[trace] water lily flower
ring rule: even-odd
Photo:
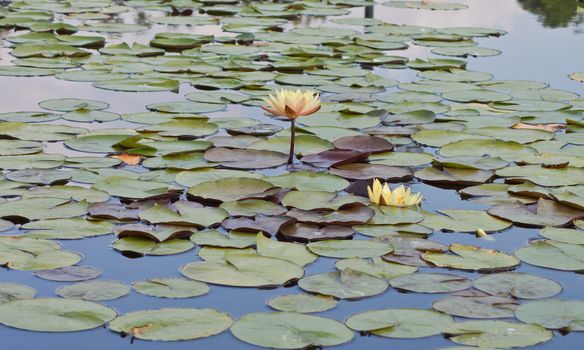
[[[301,116],[306,116],[315,113],[321,108],[319,95],[312,91],[308,91],[281,89],[276,91],[275,97],[271,94],[263,100],[270,106],[268,107],[262,106],[263,109],[275,116],[284,116],[292,120],[294,120]]]
[[[319,94],[318,94],[313,91],[308,91],[281,89],[276,91],[275,97],[271,94],[263,100],[270,106],[262,106],[262,109],[275,116],[286,116],[291,122],[291,133],[290,150],[288,164],[292,164],[294,155],[295,135],[295,120],[301,116],[306,116],[317,112],[321,107]]]
[[[387,183],[382,184],[378,179],[374,179],[372,188],[370,185],[367,189],[370,201],[378,205],[383,205],[403,207],[416,206],[420,204],[423,198],[420,193],[412,194],[411,192],[411,188],[407,188],[402,185],[392,191]]]

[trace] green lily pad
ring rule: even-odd
[[[337,272],[333,272],[310,275],[299,280],[298,285],[300,288],[308,292],[332,296],[341,299],[354,300],[376,295],[383,293],[389,286],[386,280],[374,277],[368,274],[347,268]]]
[[[273,187],[272,183],[263,180],[245,177],[232,177],[211,181],[203,182],[189,188],[188,193],[193,196],[217,201],[226,202],[243,199],[256,194],[260,194]]]
[[[91,301],[103,301],[116,299],[129,294],[130,288],[122,282],[106,280],[93,280],[95,281],[83,282],[58,288],[55,292],[60,296],[69,299],[79,299]]]
[[[548,300],[535,301],[520,305],[516,310],[515,315],[521,322],[540,325],[548,329],[554,329],[566,331],[584,331],[584,302],[575,300],[563,300],[554,299]]]
[[[22,229],[32,230],[24,234],[29,237],[48,239],[81,239],[81,238],[98,236],[112,233],[112,224],[105,221],[90,221],[80,218],[58,219],[41,220],[30,222],[22,225]]]
[[[584,262],[581,257],[584,252],[584,245],[569,244],[550,240],[535,240],[530,242],[527,246],[518,249],[514,253],[516,257],[529,264],[554,269],[568,271],[584,271]]]
[[[474,246],[457,244],[451,244],[450,251],[455,254],[448,254],[429,252],[422,254],[422,259],[436,266],[471,271],[493,271],[510,269],[519,265],[520,261],[515,257],[495,250],[482,248]]]
[[[167,184],[151,181],[143,181],[117,176],[102,178],[94,183],[93,188],[109,193],[109,194],[125,198],[140,199],[164,194],[168,191],[169,187]]]
[[[346,343],[352,340],[354,333],[341,323],[337,321],[325,318],[293,312],[274,312],[270,313],[254,313],[245,315],[234,323],[231,329],[232,334],[237,338],[249,344],[268,348],[283,349],[298,349],[313,346],[332,346]]]
[[[381,309],[379,310],[367,311],[350,316],[346,321],[348,327],[357,331],[368,332],[379,336],[391,338],[402,338],[409,339],[426,337],[439,334],[446,328],[453,324],[453,320],[451,316],[433,310],[417,309]]]
[[[291,280],[299,279],[303,276],[304,270],[300,267],[288,261],[275,258],[261,256],[253,253],[237,252],[230,252],[225,254],[226,263],[222,263],[207,261],[189,263],[180,268],[180,272],[186,277],[198,281],[214,284],[243,287],[263,287],[278,286],[286,283]]]
[[[270,298],[267,302],[268,306],[279,311],[292,312],[306,313],[323,312],[334,308],[339,303],[335,298],[328,296],[304,294],[291,294],[289,295],[280,295]]]
[[[100,101],[83,99],[71,98],[64,98],[62,99],[53,99],[44,101],[38,104],[41,108],[56,111],[68,112],[75,111],[80,109],[91,110],[101,110],[109,108],[109,104]]]
[[[490,215],[483,211],[475,210],[443,210],[439,212],[445,215],[427,215],[422,224],[437,230],[445,230],[459,232],[476,232],[479,228],[487,232],[494,232],[501,231],[511,226],[513,223],[502,220]]]
[[[196,169],[187,171],[183,171],[176,175],[175,181],[179,184],[186,187],[191,187],[204,182],[217,180],[225,178],[241,178],[245,177],[250,178],[261,178],[262,175],[246,171],[223,169],[212,169],[209,168],[205,169]]]
[[[551,240],[571,244],[584,244],[584,231],[580,230],[560,228],[549,227],[545,227],[538,233],[542,236]]]
[[[432,302],[432,309],[449,314],[453,316],[480,319],[504,318],[513,317],[518,304],[514,299],[490,296],[467,297],[459,296],[452,296]]]
[[[214,335],[221,333],[226,330],[232,325],[233,321],[230,315],[215,309],[171,308],[163,308],[165,309],[150,310],[131,312],[118,317],[113,321],[109,323],[109,328],[114,331],[119,333],[128,334],[138,339],[158,341],[169,341],[188,340],[208,337]]]
[[[307,244],[307,248],[314,253],[322,256],[338,258],[365,258],[376,257],[387,254],[393,251],[393,248],[389,245],[379,242],[364,240],[327,240]]]
[[[415,273],[418,269],[417,267],[398,264],[385,261],[378,257],[374,257],[370,259],[351,258],[339,260],[334,266],[339,270],[350,269],[384,279],[388,280],[395,277],[403,275],[407,275]]]
[[[205,283],[179,278],[153,278],[145,280],[134,282],[132,286],[136,292],[146,295],[163,298],[188,298],[200,296],[208,293],[210,289]]]
[[[141,79],[115,79],[92,83],[92,85],[97,88],[109,90],[133,92],[150,92],[171,91],[178,92],[180,83],[176,80],[161,78],[143,78]]]
[[[78,331],[96,328],[110,321],[116,317],[116,313],[112,308],[95,303],[81,300],[48,298],[36,298],[38,299],[19,300],[0,304],[0,322],[8,326],[25,330],[45,332],[69,332]]]
[[[267,238],[261,233],[256,234],[256,245],[257,253],[263,256],[271,257],[289,261],[297,265],[302,267],[315,261],[319,257],[308,250],[305,245],[285,242],[281,242]]]
[[[212,148],[205,152],[205,159],[210,162],[215,162],[220,163],[225,167],[237,169],[263,169],[276,167],[286,163],[287,159],[286,155],[280,152],[255,150],[246,150],[232,149],[220,147]]]
[[[460,291],[473,287],[472,281],[464,277],[450,274],[430,273],[418,273],[410,275],[398,276],[390,280],[391,286],[397,289],[402,290],[420,293],[446,293]]]
[[[31,299],[35,297],[37,291],[33,288],[23,285],[19,284],[7,283],[0,283],[0,304],[12,301],[19,300]]]
[[[301,191],[340,191],[346,188],[350,184],[347,180],[335,175],[324,173],[316,173],[299,171],[276,176],[264,177],[264,180],[267,181],[275,186],[295,189]]]
[[[559,283],[547,278],[520,272],[503,272],[482,276],[474,281],[473,287],[491,295],[501,297],[511,297],[523,299],[538,299],[551,297],[558,294],[562,291],[562,287]]]
[[[111,246],[115,249],[123,253],[131,253],[141,255],[152,255],[156,256],[161,255],[169,255],[182,253],[194,248],[195,244],[193,242],[181,239],[173,239],[162,242],[157,242],[149,239],[138,237],[128,237],[124,238],[121,238],[114,241]]]
[[[475,321],[457,322],[445,328],[444,332],[448,339],[456,343],[465,345],[482,347],[487,346],[498,348],[525,347],[531,346],[551,340],[553,336],[552,332],[546,330],[542,327],[537,325],[495,320],[487,320],[483,321]]]

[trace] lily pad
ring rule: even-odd
[[[254,313],[245,315],[234,323],[231,329],[232,334],[237,338],[249,344],[268,348],[283,349],[297,349],[311,347],[332,346],[346,343],[352,340],[354,333],[340,322],[322,317],[307,315],[295,312],[275,312],[271,313]]]
[[[328,296],[304,294],[291,294],[289,295],[281,295],[270,298],[267,302],[268,306],[279,311],[291,312],[308,313],[321,312],[329,310],[335,307],[339,303],[335,298]]]
[[[575,300],[563,300],[554,299],[550,300],[535,301],[523,304],[517,308],[515,315],[521,322],[540,325],[548,329],[553,329],[565,331],[584,331],[584,302]]]
[[[432,304],[432,308],[438,311],[446,313],[454,316],[481,319],[504,318],[513,317],[518,304],[514,299],[490,296],[467,297],[461,296],[453,296],[442,299],[436,301]]]
[[[62,287],[57,289],[56,292],[59,296],[69,299],[79,299],[91,301],[103,301],[116,299],[129,294],[130,288],[122,282],[106,280],[93,280],[95,281],[83,282]]]
[[[298,285],[303,290],[313,293],[332,296],[341,299],[354,300],[376,295],[383,293],[390,285],[383,279],[377,278],[365,273],[349,269],[344,269],[339,272],[333,272],[311,275],[305,277],[299,280]]]
[[[365,258],[376,257],[387,254],[393,251],[392,247],[384,243],[366,240],[327,240],[307,244],[307,248],[314,253],[322,256],[338,258]]]
[[[165,309],[150,310],[131,312],[118,317],[113,321],[109,323],[109,328],[117,333],[127,334],[139,339],[158,341],[169,341],[188,340],[208,337],[214,335],[221,333],[226,330],[232,325],[233,321],[230,315],[215,309],[171,308],[163,308]]]
[[[530,242],[527,246],[518,249],[514,253],[516,257],[529,264],[554,269],[568,271],[584,271],[584,262],[581,257],[584,252],[584,245],[569,244],[550,240],[535,240]]]
[[[36,293],[35,289],[24,285],[11,283],[0,283],[0,304],[12,301],[19,300],[31,299],[35,297]]]
[[[521,347],[531,346],[551,340],[553,336],[552,332],[546,330],[542,327],[537,325],[525,324],[498,320],[494,321],[484,320],[486,321],[475,321],[457,322],[445,328],[444,332],[448,339],[456,343],[470,346],[502,348]]]
[[[455,254],[446,254],[430,252],[422,254],[422,259],[436,266],[472,271],[490,271],[507,270],[516,267],[521,262],[516,257],[494,250],[481,248],[475,246],[456,244],[451,244],[450,251]]]
[[[472,281],[464,277],[450,274],[430,273],[418,273],[409,275],[398,276],[390,280],[391,286],[399,290],[421,293],[446,293],[460,291],[470,288],[473,284]]]
[[[101,271],[93,267],[89,266],[79,266],[75,265],[61,268],[39,271],[35,273],[35,276],[46,280],[68,282],[76,282],[89,280],[97,278],[101,275]]]
[[[208,293],[210,289],[207,285],[201,282],[178,278],[153,278],[142,281],[134,282],[133,285],[133,289],[139,293],[155,297],[166,298],[188,298],[200,296]]]
[[[0,304],[0,322],[8,326],[25,330],[45,332],[69,332],[78,331],[96,328],[110,321],[116,317],[116,313],[112,308],[95,303],[81,300],[48,298],[35,298],[37,299],[19,300]]]
[[[433,310],[417,309],[382,309],[378,310],[368,311],[352,315],[346,321],[347,326],[357,331],[368,332],[378,336],[393,338],[404,338],[406,339],[426,337],[442,333],[444,329],[453,324],[453,320],[451,316]]]
[[[180,268],[180,272],[186,277],[198,281],[214,284],[243,287],[265,287],[278,286],[302,277],[305,271],[302,268],[288,261],[275,258],[261,256],[253,253],[237,252],[230,252],[225,254],[226,263],[221,263],[206,261],[189,263]]]
[[[538,299],[551,297],[558,294],[562,291],[562,287],[559,283],[547,278],[520,272],[503,272],[482,276],[474,281],[473,287],[491,295],[501,297],[513,297],[523,299]]]

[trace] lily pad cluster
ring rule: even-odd
[[[0,323],[10,327],[41,332],[77,331],[105,326],[115,332],[148,341],[178,341],[209,337],[229,330],[237,339],[260,347],[292,349],[338,345],[352,341],[357,332],[385,338],[418,338],[441,335],[463,346],[505,348],[530,346],[551,340],[555,331],[583,331],[584,309],[581,301],[553,298],[563,290],[561,284],[539,275],[513,271],[523,263],[567,272],[584,272],[584,104],[578,94],[552,88],[540,81],[498,80],[491,73],[467,70],[467,58],[498,55],[499,50],[478,46],[478,40],[507,34],[500,29],[463,27],[434,28],[347,17],[352,8],[373,5],[370,0],[274,2],[241,2],[236,0],[168,1],[22,1],[0,8],[0,21],[14,61],[0,67],[0,77],[47,76],[122,93],[151,93],[132,113],[117,113],[104,101],[67,96],[38,102],[36,110],[0,112],[0,264],[11,270],[33,271],[36,277],[61,283],[53,298],[35,298],[35,288],[9,282],[0,282]],[[154,298],[186,299],[213,293],[216,285],[259,289],[293,287],[297,290],[270,298],[266,305],[276,311],[257,310],[237,319],[213,305],[203,308],[179,307],[138,310],[119,315],[105,301],[131,298],[134,292]],[[63,249],[59,241],[109,236],[112,252],[129,258],[160,259],[165,255],[184,254],[192,260],[167,274],[129,283],[105,279],[97,267],[85,266],[83,255]],[[463,210],[455,204],[432,211],[414,206],[400,207],[370,203],[366,190],[376,178],[397,186],[404,183],[445,193],[451,189],[474,206]],[[261,113],[264,98],[281,87],[320,92],[323,104],[317,113],[297,120],[294,164],[286,167],[290,130],[285,122]],[[363,310],[341,320],[315,315],[345,303],[375,296],[386,298],[394,291],[442,295],[426,308],[390,308]],[[494,250],[488,240],[512,234],[513,227],[538,228],[541,236],[516,249]],[[433,1],[386,1],[382,5],[398,9],[465,11],[465,4]],[[296,25],[297,18],[327,16],[326,25],[313,28]],[[428,47],[436,57],[412,57],[404,51],[410,46]],[[314,273],[310,264],[333,259],[335,268]],[[416,76],[412,81],[393,80],[395,70],[406,69]],[[139,33],[146,41],[127,41],[123,33]],[[194,29],[210,26],[218,34],[194,34]],[[144,17],[139,21],[127,20],[138,13]],[[151,96],[167,96],[168,100],[152,100]]]

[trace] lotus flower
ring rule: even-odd
[[[263,109],[275,116],[286,116],[291,122],[291,130],[290,147],[288,165],[292,165],[294,158],[295,134],[295,119],[301,116],[304,116],[312,114],[316,112],[321,108],[319,95],[312,91],[306,91],[281,89],[276,91],[276,96],[270,95],[263,100],[270,106],[262,106]]]
[[[380,179],[375,179],[372,187],[368,185],[368,193],[370,201],[378,205],[394,206],[403,207],[416,206],[420,204],[423,198],[420,193],[412,194],[411,192],[411,188],[407,188],[402,185],[392,191],[387,183],[381,184]]]
[[[284,116],[294,121],[297,117],[309,115],[315,113],[321,108],[319,95],[314,93],[313,91],[306,91],[282,89],[276,91],[276,96],[270,95],[263,100],[270,106],[268,107],[262,106],[263,109],[275,116]]]

